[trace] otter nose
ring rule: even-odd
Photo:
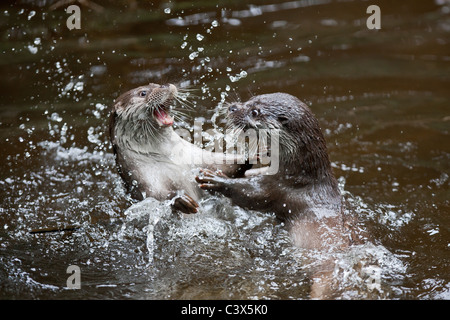
[[[233,113],[237,111],[238,109],[237,105],[233,104],[228,107],[230,108],[228,108],[230,113]]]

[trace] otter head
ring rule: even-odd
[[[136,88],[128,91],[117,98],[112,110],[114,115],[124,120],[139,121],[148,121],[160,127],[169,126],[173,125],[173,117],[169,114],[170,106],[177,94],[177,89],[173,84],[166,85],[150,84],[149,85]]]
[[[317,120],[308,107],[302,102],[294,96],[284,93],[273,93],[255,96],[245,103],[233,103],[229,105],[228,112],[228,123],[232,128],[245,130],[250,129],[279,129],[279,144],[280,164],[282,171],[287,174],[309,177],[313,179],[320,179],[324,174],[328,175],[330,168],[330,164],[324,138]]]
[[[282,129],[289,130],[292,120],[295,121],[294,117],[298,118],[304,112],[302,108],[306,107],[303,103],[293,96],[283,93],[274,93],[272,94],[266,94],[252,97],[251,99],[244,103],[233,103],[229,105],[228,114],[229,124],[234,127],[245,129],[253,128],[254,129]]]
[[[151,150],[151,146],[158,142],[160,137],[171,130],[174,122],[173,117],[169,114],[171,105],[176,98],[178,92],[176,87],[172,84],[166,85],[151,84],[127,91],[118,97],[111,111],[109,131],[110,131],[110,139],[114,147],[115,152],[120,148],[130,149],[135,151],[142,152]]]

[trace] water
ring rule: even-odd
[[[101,12],[81,6],[81,31],[66,28],[67,13],[62,9],[51,11],[47,1],[1,3],[1,42],[0,167],[0,298],[7,299],[103,298],[110,299],[309,299],[312,268],[328,257],[323,253],[292,248],[286,230],[271,214],[247,211],[230,205],[228,199],[210,196],[202,200],[200,214],[186,218],[171,214],[167,204],[148,200],[136,204],[124,193],[107,137],[108,111],[114,98],[130,88],[150,82],[175,84],[192,90],[189,99],[194,105],[188,116],[214,120],[209,125],[223,125],[223,117],[214,114],[223,101],[246,100],[252,95],[281,91],[295,95],[310,105],[325,133],[333,168],[351,208],[372,236],[372,242],[333,256],[337,263],[333,275],[338,283],[336,299],[449,299],[449,204],[450,122],[449,62],[450,4],[445,1],[380,1],[382,30],[367,30],[366,25],[368,3],[357,1],[251,1],[230,2],[208,1],[197,7],[194,1],[174,1],[117,5],[95,1],[104,7]],[[81,272],[81,290],[67,290],[68,266],[79,265]],[[30,230],[44,228],[77,228],[73,231],[30,234]]]

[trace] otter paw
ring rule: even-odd
[[[200,175],[195,178],[198,183],[200,188],[206,190],[213,191],[217,191],[223,188],[228,177],[223,173],[220,171],[214,171],[207,169],[201,169],[200,171]]]
[[[199,206],[197,202],[189,196],[187,195],[178,195],[180,196],[176,196],[173,200],[173,207],[178,210],[184,213],[188,214],[197,213],[198,211],[197,207],[198,208]]]

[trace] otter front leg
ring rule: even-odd
[[[224,195],[232,199],[233,203],[242,207],[254,210],[266,209],[271,205],[271,201],[265,189],[261,187],[260,181],[261,177],[254,177],[250,179],[246,178],[241,178],[231,179],[219,171],[218,173],[207,169],[202,169],[200,175],[196,177],[196,181],[199,183],[199,187],[205,190],[222,193]]]

